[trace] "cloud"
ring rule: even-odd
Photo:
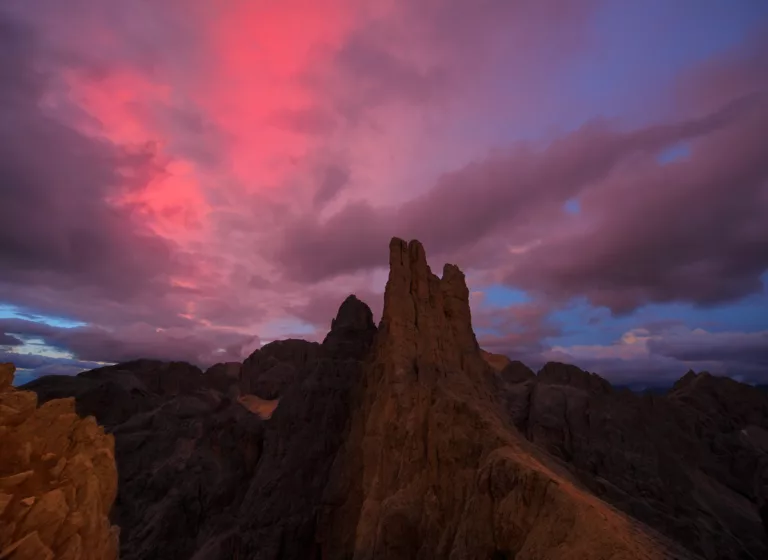
[[[734,368],[743,367],[761,367],[768,376],[768,331],[746,333],[742,332],[709,332],[702,329],[697,329],[692,331],[672,334],[656,340],[651,340],[648,345],[650,352],[683,361],[710,361],[737,364]]]
[[[638,328],[627,331],[618,341],[604,345],[576,345],[568,347],[556,346],[542,353],[543,359],[575,363],[585,369],[601,374],[613,382],[633,384],[641,383],[670,384],[688,370],[705,371],[720,375],[729,375],[746,382],[765,383],[768,379],[768,332],[709,332],[699,328],[693,329],[677,324],[670,324],[665,327],[657,324],[655,329]]]
[[[115,331],[102,328],[88,327],[75,328],[59,334],[49,342],[68,349],[80,358],[88,360],[121,362],[142,358],[185,361],[202,366],[209,366],[217,362],[232,361],[241,361],[260,346],[258,337],[217,331],[213,329],[201,332],[190,332],[185,330],[169,329],[160,331],[149,325],[133,325],[129,328]]]
[[[480,346],[487,351],[512,356],[531,365],[538,364],[540,353],[547,348],[544,339],[561,334],[561,326],[551,319],[552,306],[540,301],[529,302],[500,307],[491,307],[481,300],[472,308],[472,321]]]
[[[0,10],[0,96],[3,100],[0,111],[0,192],[3,202],[0,209],[0,267],[3,271],[0,284],[22,286],[29,291],[40,285],[53,285],[91,289],[102,297],[125,299],[156,289],[167,281],[170,273],[190,269],[176,253],[172,243],[155,235],[133,217],[134,208],[114,202],[151,177],[155,171],[152,151],[147,146],[128,149],[105,140],[86,136],[46,111],[43,103],[51,77],[38,69],[41,52],[35,34],[9,19]]]
[[[331,164],[323,169],[320,185],[314,196],[314,201],[316,205],[321,206],[333,199],[339,192],[349,184],[350,178],[349,170],[337,165]]]
[[[0,332],[42,339],[47,347],[70,353],[79,361],[96,362],[121,362],[143,358],[173,361],[185,361],[205,367],[221,361],[241,361],[260,346],[259,337],[228,330],[213,328],[194,329],[173,327],[166,329],[140,323],[118,328],[107,328],[89,325],[80,327],[56,327],[38,322],[15,319],[0,319]]]
[[[466,2],[417,6],[399,1],[383,7],[363,7],[344,1],[328,1],[322,7],[300,0],[269,8],[226,2],[164,0],[136,10],[126,10],[121,2],[78,0],[66,9],[52,0],[41,0],[40,9],[31,10],[26,2],[10,0],[3,9],[3,52],[13,53],[3,65],[3,84],[15,105],[5,104],[13,126],[0,131],[5,160],[3,222],[19,224],[2,232],[2,289],[9,301],[28,309],[76,318],[107,327],[145,322],[166,328],[189,326],[189,320],[242,326],[244,315],[252,328],[281,312],[279,303],[264,311],[260,301],[285,299],[288,307],[307,280],[243,286],[233,276],[245,269],[252,278],[278,278],[280,261],[270,262],[275,240],[303,234],[285,227],[317,207],[352,195],[350,177],[367,186],[369,176],[394,167],[379,160],[381,133],[391,132],[390,110],[425,110],[437,97],[459,99],[459,85],[474,83],[474,92],[483,92],[480,81],[494,77],[489,67],[473,71],[471,61],[511,59],[505,45],[485,38],[507,32],[519,48],[546,49],[554,29],[563,41],[580,28],[589,3],[574,3],[568,9],[532,8],[524,2],[487,2],[480,14]],[[288,44],[271,29],[300,25],[302,32]],[[383,223],[380,247],[385,247],[392,228]],[[351,112],[359,112],[360,122],[343,121]],[[398,133],[392,146],[401,150],[402,138]],[[247,48],[258,37],[259,51]],[[324,154],[345,152],[342,160]],[[382,259],[370,256],[367,262],[380,264]]]
[[[41,322],[31,320],[12,318],[0,318],[0,332],[11,333],[22,335],[37,337],[54,335],[61,329],[54,326]]]
[[[15,384],[19,385],[42,375],[72,375],[87,370],[102,367],[102,363],[62,357],[54,357],[36,354],[0,351],[0,362],[12,362],[18,370],[25,370],[16,375]]]
[[[762,95],[735,101],[702,118],[622,132],[597,120],[552,143],[544,151],[535,151],[525,144],[443,176],[430,191],[398,207],[377,208],[361,203],[350,204],[326,220],[306,215],[288,226],[279,257],[293,277],[301,281],[316,280],[378,265],[383,240],[393,231],[423,240],[434,257],[463,257],[471,265],[508,267],[507,282],[520,287],[542,289],[548,296],[565,297],[586,294],[597,304],[625,310],[646,302],[685,299],[708,303],[740,297],[759,287],[759,275],[767,266],[761,241],[767,239],[760,217],[767,199],[764,190],[766,171],[761,149],[764,144],[768,106]],[[496,243],[495,262],[478,262],[471,252],[478,243],[497,234],[522,241],[526,251],[512,251],[502,243]],[[682,140],[697,141],[692,161],[662,167],[654,157],[665,148]],[[581,195],[583,210],[577,220],[558,219],[556,228],[549,221],[568,199]],[[704,230],[705,223],[717,223],[732,232],[716,243],[714,230]],[[685,211],[696,192],[706,192],[695,213]],[[747,217],[747,226],[734,220],[742,211]],[[730,197],[732,184],[741,191],[742,197]],[[657,251],[660,239],[666,239],[664,252]],[[668,267],[666,278],[656,278]],[[710,265],[700,261],[712,258]]]
[[[12,335],[7,334],[0,332],[0,346],[4,346],[8,347],[15,346],[19,346],[24,344],[24,342],[18,338]]]
[[[583,222],[549,237],[533,250],[518,258],[507,277],[509,282],[527,287],[536,285],[544,292],[556,297],[587,296],[592,303],[620,312],[630,311],[645,303],[678,301],[709,304],[733,301],[763,288],[759,277],[768,267],[768,230],[762,217],[768,209],[768,169],[761,147],[768,139],[768,95],[750,99],[741,114],[719,132],[694,142],[694,152],[690,159],[663,166],[648,162],[638,163],[609,178],[584,196],[582,203]]]

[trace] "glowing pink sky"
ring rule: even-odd
[[[322,337],[338,304],[352,291],[379,310],[390,236],[416,237],[424,242],[434,269],[453,261],[468,273],[477,333],[485,347],[536,363],[549,358],[571,361],[619,380],[669,379],[693,367],[755,380],[768,378],[768,301],[765,275],[768,261],[768,4],[750,0],[610,1],[436,0],[163,0],[125,3],[114,0],[5,0],[0,10],[0,129],[0,351],[35,375],[143,356],[203,363],[242,358],[264,341],[290,336]]]

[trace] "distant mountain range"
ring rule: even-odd
[[[422,244],[392,239],[382,321],[376,326],[369,307],[352,295],[343,302],[322,344],[293,339],[268,343],[242,363],[218,364],[205,371],[185,363],[141,360],[88,371],[74,377],[48,375],[7,394],[35,393],[43,407],[72,396],[79,415],[93,415],[114,438],[118,485],[109,521],[120,527],[120,557],[124,560],[207,560],[552,559],[768,559],[768,390],[703,373],[688,372],[671,387],[634,388],[617,386],[572,365],[549,362],[536,374],[523,364],[480,350],[472,329],[466,280],[457,266],[446,265],[440,278],[429,270]],[[0,550],[28,536],[16,499],[45,492],[31,483],[0,504]],[[13,476],[14,459],[0,453],[0,476]],[[0,416],[0,436],[17,429]],[[56,534],[43,544],[56,551]]]

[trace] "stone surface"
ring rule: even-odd
[[[117,490],[117,473],[114,455],[114,439],[98,426],[92,417],[80,418],[75,412],[75,403],[73,398],[48,400],[36,408],[37,398],[35,393],[17,390],[8,383],[2,383],[0,390],[0,402],[11,403],[16,414],[0,417],[0,425],[3,429],[0,439],[0,558],[31,560],[61,558],[76,558],[80,560],[108,560],[117,558],[119,530],[108,522],[108,518]],[[0,377],[12,380],[14,368],[11,364],[0,364]],[[76,556],[64,536],[84,544]]]
[[[278,399],[284,390],[300,381],[300,376],[307,371],[306,365],[317,357],[320,349],[320,344],[296,339],[275,341],[265,345],[251,354],[243,363],[240,380],[240,393],[245,394],[254,394],[266,400]]]

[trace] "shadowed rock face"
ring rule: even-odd
[[[143,384],[143,389],[152,393],[166,397],[196,392],[203,384],[203,375],[200,369],[185,362],[163,362],[155,360],[137,360],[112,366],[108,366],[82,373],[79,377],[100,380],[115,373],[130,374]]]
[[[231,526],[233,509],[242,499],[242,488],[252,476],[260,455],[264,434],[262,420],[239,403],[205,386],[202,372],[196,367],[181,363],[166,363],[141,360],[85,372],[75,377],[47,376],[24,386],[37,392],[41,403],[68,394],[76,398],[78,413],[94,415],[115,437],[115,453],[118,466],[118,491],[110,519],[121,527],[120,556],[123,560],[146,559],[189,558],[200,546],[199,534]]]
[[[92,417],[80,418],[75,412],[74,399],[52,399],[39,407],[35,392],[17,390],[10,386],[15,368],[10,364],[0,364],[0,558],[18,560],[50,560],[55,559],[108,560],[117,558],[119,529],[110,525],[107,517],[115,498],[117,483],[113,437],[105,434]]]
[[[279,405],[266,425],[264,451],[257,470],[249,484],[242,489],[247,492],[230,531],[212,536],[194,560],[245,558],[256,560],[289,559],[320,559],[317,538],[318,524],[321,514],[327,506],[323,495],[339,449],[347,434],[351,408],[355,403],[351,392],[361,380],[364,360],[376,335],[376,330],[370,309],[353,295],[343,303],[324,342],[316,350],[315,359],[307,361],[295,377],[299,380],[281,393]]]
[[[287,388],[300,381],[301,377],[307,370],[306,365],[315,360],[320,349],[320,344],[294,339],[270,342],[256,351],[244,361],[240,377],[239,389],[242,394],[254,394],[264,399],[276,399]]]
[[[727,378],[689,373],[664,397],[612,391],[608,382],[572,366],[550,362],[533,378],[517,384],[500,384],[502,400],[510,418],[527,438],[566,464],[579,480],[598,496],[656,528],[705,558],[768,558],[768,544],[761,511],[768,495],[768,394]]]
[[[369,307],[363,303],[352,294],[341,305],[336,318],[332,320],[331,329],[325,338],[322,345],[326,353],[338,359],[349,358],[359,360],[363,359],[370,348],[376,333],[372,313]]]

